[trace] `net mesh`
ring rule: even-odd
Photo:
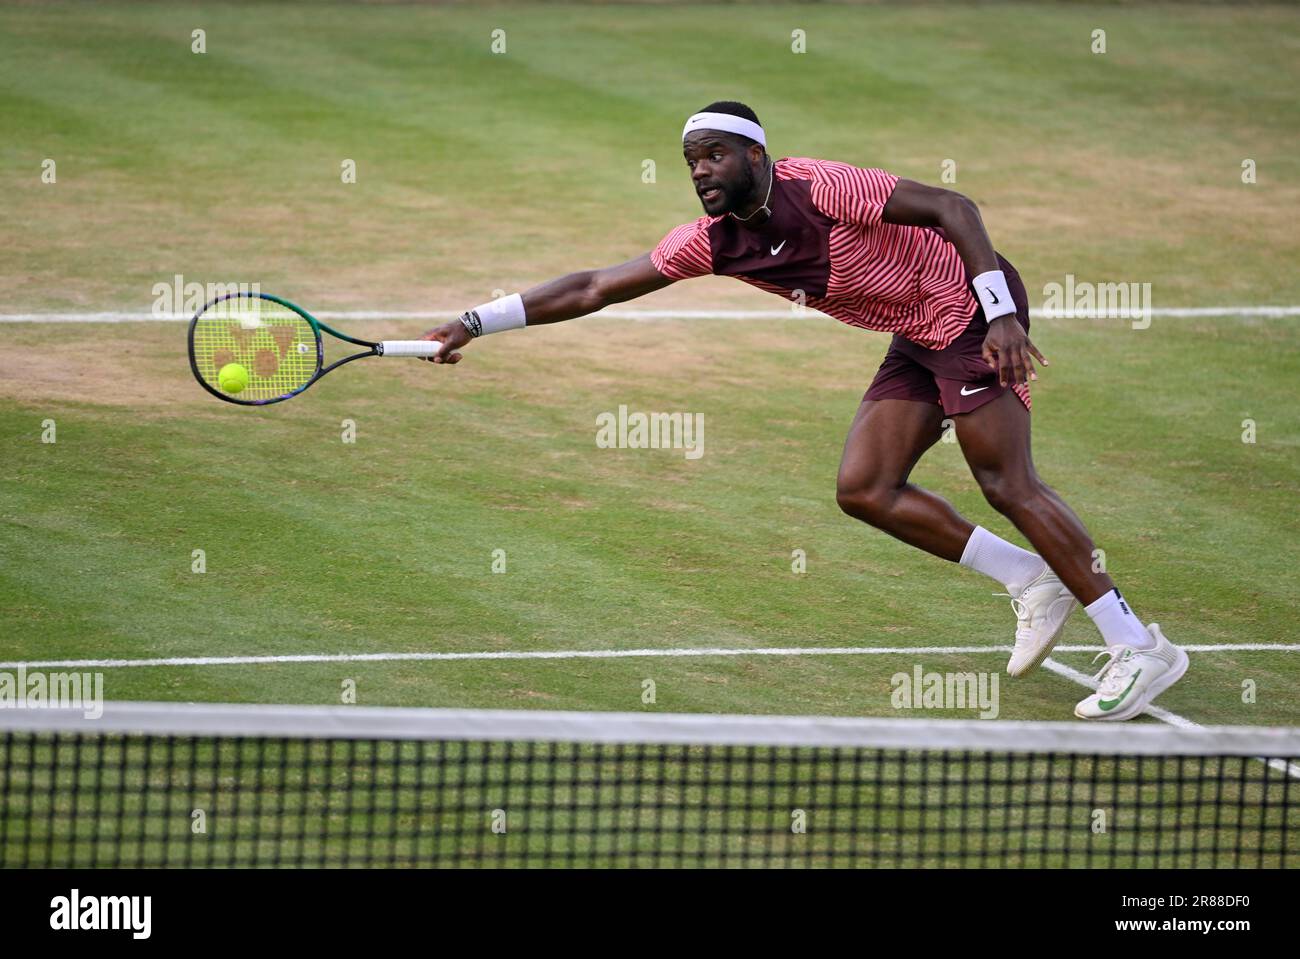
[[[253,296],[237,296],[211,304],[198,318],[191,331],[191,351],[196,372],[208,386],[222,395],[247,402],[262,402],[282,398],[300,390],[310,382],[321,362],[319,338],[310,323],[297,313],[276,302]]]
[[[1217,754],[1131,755],[1057,749],[1041,753],[935,745],[907,748],[718,743],[539,741],[485,734],[473,739],[387,736],[169,734],[20,729],[0,732],[0,864],[7,866],[468,866],[1285,867],[1299,862],[1296,768],[1283,758]]]

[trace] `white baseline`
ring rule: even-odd
[[[891,647],[783,647],[736,649],[720,648],[681,648],[605,650],[438,652],[400,652],[209,657],[177,657],[134,659],[98,659],[0,662],[0,670],[76,668],[108,668],[291,664],[344,662],[544,660],[767,656],[900,655],[946,655],[1007,654],[1011,646],[953,646]],[[1300,644],[1249,643],[1245,644],[1190,644],[1180,647],[1187,652],[1300,652]],[[1096,679],[1049,658],[1042,665],[1052,673],[1090,689],[1096,689]],[[1169,725],[1184,728],[1200,728],[1200,724],[1161,707],[1151,704],[1144,712]],[[1300,779],[1300,766],[1273,759],[1269,764],[1292,778]],[[1098,652],[1099,645],[1057,646],[1055,653]]]
[[[208,666],[355,662],[544,660],[713,657],[900,655],[951,655],[1006,654],[1012,649],[1009,645],[981,645],[973,646],[789,647],[733,648],[701,648],[679,647],[590,650],[526,650],[447,652],[307,653],[301,654],[146,658],[130,659],[79,659],[0,662],[0,670]],[[1179,647],[1190,653],[1229,652],[1300,652],[1300,644],[1244,643],[1240,644],[1192,644]],[[1056,646],[1055,653],[1097,653],[1104,647],[1097,645]]]
[[[797,315],[793,309],[666,309],[610,308],[591,315],[608,318],[646,321],[683,319],[727,319],[768,320],[828,317],[809,307]],[[0,323],[79,323],[188,322],[193,316],[188,313],[154,313],[146,311],[0,313]],[[1214,317],[1252,317],[1271,318],[1300,317],[1300,305],[1259,306],[1243,305],[1153,308],[1149,312],[1152,317],[1179,318]],[[413,320],[429,321],[452,318],[460,313],[460,307],[433,311],[320,311],[312,313],[317,319],[329,321]],[[1071,318],[1056,311],[1030,309],[1030,319]]]

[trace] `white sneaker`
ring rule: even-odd
[[[1006,669],[1013,678],[1025,675],[1036,669],[1051,652],[1067,619],[1079,603],[1048,565],[1044,571],[1016,595],[1003,594],[1011,597],[1011,604],[1017,618],[1014,648]]]
[[[1110,721],[1127,720],[1139,714],[1160,694],[1184,675],[1190,663],[1187,654],[1164,637],[1157,624],[1153,623],[1145,627],[1158,644],[1153,649],[1140,650],[1127,646],[1112,646],[1097,656],[1110,655],[1110,661],[1098,676],[1100,682],[1097,692],[1078,703],[1074,715],[1083,719]]]

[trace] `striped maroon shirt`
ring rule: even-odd
[[[709,274],[732,276],[770,293],[793,299],[802,290],[807,305],[854,327],[898,334],[928,349],[944,349],[967,327],[978,307],[957,249],[938,230],[882,222],[882,211],[899,178],[880,169],[865,169],[837,162],[805,158],[786,158],[776,161],[769,220],[757,229],[747,229],[732,217],[702,217],[668,232],[651,254],[654,267],[673,281]]]

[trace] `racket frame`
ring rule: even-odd
[[[205,304],[191,320],[188,332],[188,350],[191,369],[196,379],[205,390],[223,401],[245,406],[262,406],[281,402],[299,395],[327,373],[351,361],[368,356],[381,355],[383,351],[380,343],[362,340],[335,330],[292,302],[271,294],[239,291],[217,297]],[[316,339],[316,371],[306,383],[289,393],[274,398],[255,400],[241,399],[221,392],[208,383],[199,370],[194,347],[194,335],[198,322],[208,309],[221,302],[233,299],[262,299],[275,303],[292,311],[304,319],[312,329]],[[367,349],[339,359],[328,366],[324,366],[324,347],[321,335],[322,331],[344,341]]]

